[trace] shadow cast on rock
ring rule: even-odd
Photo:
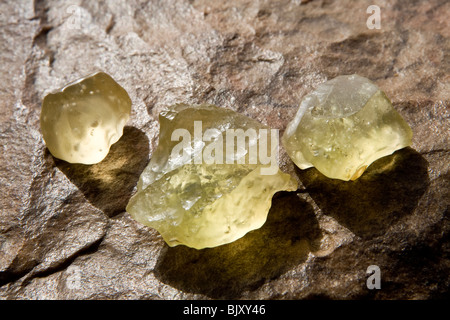
[[[79,189],[90,203],[101,210],[110,217],[124,211],[127,204],[136,185],[140,175],[148,162],[149,156],[149,141],[145,134],[137,128],[126,126],[122,136],[119,141],[112,145],[106,158],[99,163],[91,165],[78,164],[74,164],[55,158],[55,164]]]
[[[259,287],[268,279],[276,278],[293,267],[306,260],[308,253],[317,247],[321,237],[321,233],[312,206],[300,198],[296,193],[280,192],[274,196],[266,223],[260,229],[252,231],[234,242],[217,247],[198,250],[184,246],[170,247],[164,248],[159,257],[155,270],[155,274],[161,281],[186,292],[203,294],[212,298],[238,298],[244,290],[253,290]]]
[[[363,239],[368,239],[382,235],[392,225],[404,216],[412,213],[430,183],[427,171],[428,163],[419,153],[410,148],[404,148],[389,156],[384,157],[371,164],[363,175],[355,181],[344,181],[327,178],[314,168],[303,170],[296,168],[296,172],[310,195],[321,209],[324,214],[332,216],[341,224]]]

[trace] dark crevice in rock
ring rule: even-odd
[[[21,278],[40,263],[43,253],[43,248],[36,244],[36,238],[39,234],[38,229],[42,227],[36,223],[36,217],[41,216],[45,210],[45,204],[42,203],[42,194],[51,177],[51,166],[48,161],[44,161],[43,167],[40,168],[39,173],[34,176],[28,188],[27,193],[26,207],[21,210],[21,214],[19,218],[20,224],[19,228],[22,238],[27,239],[28,245],[25,242],[6,270],[0,274],[0,286],[10,282],[14,282]]]
[[[67,257],[64,261],[59,261],[55,264],[48,267],[42,270],[35,271],[33,270],[26,275],[22,282],[22,286],[26,286],[29,283],[36,278],[44,278],[49,276],[53,274],[64,270],[68,268],[72,264],[74,260],[82,256],[91,254],[96,252],[101,244],[105,236],[105,233],[103,236],[88,246],[82,249],[71,256]]]
[[[74,216],[80,207],[72,204],[82,201],[79,193],[72,193],[65,196],[64,200],[56,210],[43,200],[44,198],[42,195],[46,193],[46,186],[51,184],[51,179],[50,174],[41,174],[37,176],[45,179],[34,179],[30,188],[30,198],[28,207],[25,209],[21,218],[21,228],[22,238],[28,239],[21,248],[6,270],[0,274],[0,287],[4,285],[18,281],[24,286],[28,283],[28,279],[36,274],[45,273],[49,270],[60,269],[59,265],[64,265],[67,260],[71,261],[81,254],[92,252],[105,235],[106,231],[101,232],[99,238],[83,244],[69,256],[65,257],[66,252],[61,252],[59,247],[65,243],[61,241],[61,234],[66,234],[65,231],[71,220],[75,220],[79,223],[89,224],[91,227],[99,223],[98,216],[91,219],[88,215],[83,219]],[[53,261],[48,265],[42,265],[49,257]],[[86,240],[89,241],[89,235]]]
[[[42,278],[50,276],[50,275],[64,270],[70,266],[76,258],[94,253],[97,251],[105,236],[103,236],[88,246],[82,249],[71,256],[62,261],[58,261],[56,264],[52,265],[47,268],[36,271],[34,270],[39,266],[39,262],[35,262],[33,266],[27,269],[23,270],[19,272],[5,272],[0,275],[0,287],[12,283],[20,283],[20,287],[24,287],[28,285],[33,279],[38,278]]]
[[[52,256],[53,260],[48,267],[41,264],[49,257],[48,251],[57,250],[58,245],[62,245],[55,239],[59,239],[58,234],[54,229],[57,228],[58,230],[63,227],[65,219],[61,219],[57,216],[51,218],[43,225],[38,225],[34,216],[39,213],[34,210],[27,210],[29,213],[27,218],[33,226],[24,226],[23,236],[28,240],[11,263],[7,270],[0,273],[0,287],[9,283],[20,281],[22,286],[25,286],[34,275],[48,274],[55,272],[63,268],[64,265],[72,261],[78,256],[94,252],[105,236],[105,232],[97,239],[94,242],[85,244],[71,255],[67,257],[62,256]],[[36,231],[31,229],[38,228],[43,229]],[[76,202],[81,201],[77,198]],[[74,212],[68,212],[69,215]]]
[[[110,20],[108,24],[105,29],[105,32],[108,34],[110,34],[116,23],[115,17],[116,16],[112,15]]]
[[[0,272],[0,287],[4,286],[8,284],[17,282],[18,281],[23,277],[39,263],[36,262],[32,262],[27,268],[23,269],[17,270],[10,268],[2,272]],[[11,264],[11,265],[14,264],[14,260]]]

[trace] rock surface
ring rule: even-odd
[[[380,1],[381,29],[368,29],[366,8],[373,2],[352,0],[274,1],[114,1],[100,2],[75,0],[70,3],[51,0],[21,1],[6,0],[0,3],[0,167],[0,184],[3,194],[0,201],[0,295],[2,299],[178,299],[198,298],[313,299],[427,299],[442,298],[449,293],[449,121],[449,2],[441,0],[403,2],[399,0]],[[326,80],[340,75],[354,73],[369,78],[383,90],[414,132],[413,145],[377,161],[354,183],[327,179],[315,169],[298,170],[285,154],[281,154],[281,168],[295,176],[300,184],[299,191],[275,195],[268,219],[263,227],[230,244],[210,249],[198,250],[181,246],[169,248],[157,232],[134,221],[124,210],[157,143],[158,113],[168,105],[179,103],[211,103],[233,109],[272,127],[283,130],[295,114],[302,97]],[[99,69],[108,72],[129,94],[133,103],[131,118],[121,138],[102,162],[91,166],[72,164],[53,158],[45,148],[39,126],[42,97],[72,80]],[[381,268],[381,290],[368,290],[366,268],[375,264]]]

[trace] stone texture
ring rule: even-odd
[[[207,298],[262,299],[433,299],[448,296],[450,286],[448,222],[449,188],[449,45],[448,1],[440,0],[406,2],[398,0],[381,1],[381,30],[366,28],[368,1],[245,1],[111,1],[103,2],[17,1],[7,0],[0,3],[0,143],[0,184],[3,194],[0,200],[0,297],[4,299],[170,299]],[[414,132],[412,146],[377,161],[354,183],[327,179],[314,169],[297,170],[285,153],[281,155],[281,167],[295,176],[301,184],[298,192],[276,194],[268,218],[263,227],[228,245],[202,250],[167,246],[156,231],[138,224],[125,211],[125,207],[156,145],[158,130],[157,115],[168,105],[179,103],[211,103],[233,109],[272,127],[283,130],[294,115],[302,98],[327,79],[353,72],[369,78],[383,90]],[[53,158],[46,149],[39,128],[41,101],[46,94],[98,69],[106,71],[129,93],[133,106],[131,117],[122,137],[111,149],[103,162],[90,166],[71,164]],[[366,286],[366,268],[374,264],[381,268],[381,290],[368,290]]]

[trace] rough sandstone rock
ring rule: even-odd
[[[0,136],[0,187],[0,297],[6,299],[48,298],[108,299],[151,298],[160,299],[217,298],[293,299],[314,298],[349,299],[431,299],[448,296],[449,280],[448,162],[449,154],[449,49],[448,1],[440,0],[406,2],[398,0],[383,1],[381,5],[381,30],[366,28],[368,1],[249,1],[111,1],[103,2],[19,1],[0,1]],[[302,98],[323,82],[340,75],[354,73],[369,78],[391,99],[393,105],[411,127],[414,135],[412,145],[372,164],[357,181],[347,182],[327,179],[315,169],[298,170],[286,154],[280,154],[281,170],[292,173],[300,183],[300,191],[276,194],[266,222],[263,227],[230,244],[211,249],[197,250],[181,246],[169,248],[155,230],[141,225],[125,213],[125,207],[157,144],[159,112],[169,105],[180,103],[196,104],[209,103],[230,108],[281,131],[294,116]],[[106,71],[128,92],[133,103],[132,114],[121,138],[102,162],[91,166],[72,164],[53,158],[45,147],[38,125],[42,99],[47,93],[98,69]],[[381,268],[381,290],[367,290],[367,267],[375,264]]]

